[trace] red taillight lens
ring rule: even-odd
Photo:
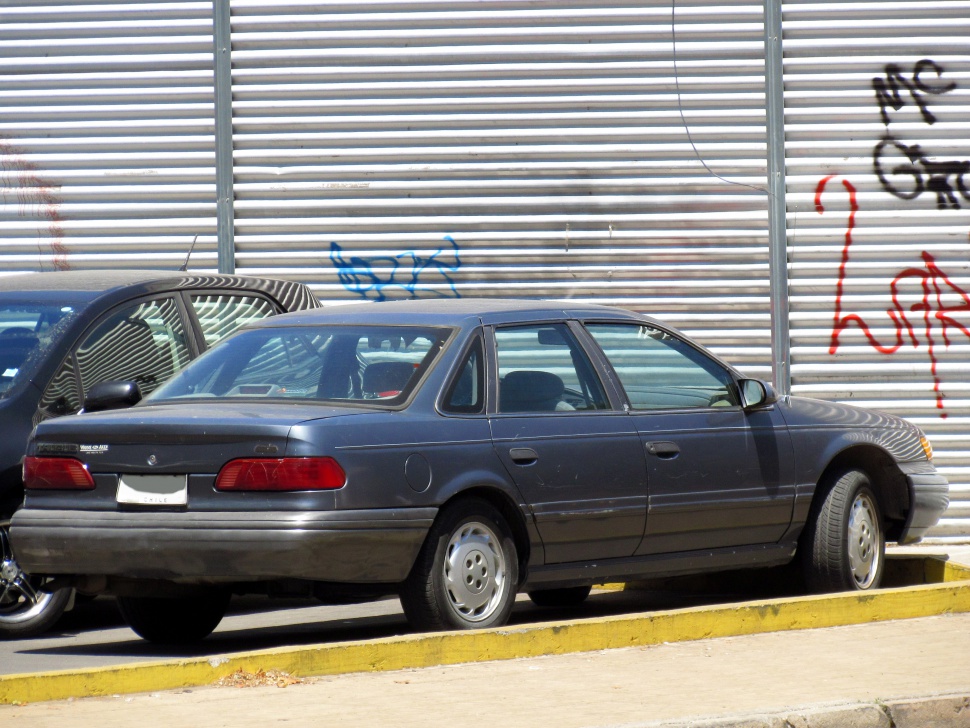
[[[346,483],[346,474],[336,460],[328,457],[318,458],[240,459],[231,461],[222,468],[217,477],[215,486],[218,491],[294,491],[339,489]]]
[[[85,464],[74,458],[27,456],[24,461],[23,471],[24,487],[29,490],[91,490],[95,488],[95,483]]]

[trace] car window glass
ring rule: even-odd
[[[40,418],[76,413],[81,407],[81,398],[76,379],[73,356],[69,355],[46,387],[39,402]]]
[[[498,328],[495,333],[499,372],[499,412],[518,412],[592,410],[608,408],[607,398],[590,362],[567,327],[562,324],[545,324],[537,326]]]
[[[83,308],[83,304],[51,304],[22,299],[16,300],[0,300],[0,399],[17,384],[28,380],[56,346],[64,331],[75,318],[77,312]]]
[[[293,397],[304,396],[313,392],[319,382],[323,360],[317,350],[320,343],[316,336],[310,339],[284,331],[280,335],[267,338],[251,355],[243,368],[234,376],[225,392],[225,396],[267,396],[272,394]]]
[[[192,397],[263,397],[366,401],[392,405],[404,400],[441,349],[451,332],[444,328],[370,325],[349,326],[293,326],[249,329],[223,341],[194,362],[153,397],[154,401]]]
[[[444,409],[449,412],[465,414],[476,414],[484,412],[485,400],[485,372],[482,339],[477,335],[472,344],[448,389],[444,401]]]
[[[621,382],[634,409],[683,408],[739,405],[730,372],[686,342],[669,333],[647,325],[613,324],[591,324],[586,327],[609,359]]]
[[[96,383],[111,380],[132,380],[137,382],[144,394],[150,393],[189,361],[190,356],[178,307],[173,298],[164,298],[129,305],[112,313],[87,336],[75,352],[83,392],[87,392]]]
[[[261,297],[219,294],[194,294],[190,296],[191,304],[197,316],[206,345],[211,346],[234,332],[243,325],[276,314],[277,310],[269,301]]]

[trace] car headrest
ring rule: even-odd
[[[521,370],[508,373],[504,378],[501,385],[501,396],[504,403],[507,399],[524,405],[541,403],[551,401],[558,401],[564,391],[564,384],[561,378],[551,372]]]

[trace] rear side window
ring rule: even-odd
[[[242,326],[278,313],[277,309],[267,300],[261,297],[220,294],[194,294],[189,297],[192,307],[197,317],[207,348],[233,333]]]
[[[530,412],[562,412],[605,409],[609,407],[604,391],[587,356],[566,326],[562,324],[545,324],[537,326],[520,326],[497,329],[495,333],[499,372],[499,413]]]
[[[459,414],[480,414],[485,412],[485,380],[484,349],[481,337],[476,336],[445,395],[443,409],[447,412]]]

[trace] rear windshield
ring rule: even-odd
[[[433,327],[383,326],[309,326],[301,327],[261,328],[246,330],[222,342],[195,361],[150,396],[150,402],[204,398],[262,398],[360,402],[371,404],[397,404],[406,399],[437,356],[451,333],[450,329]]]
[[[0,300],[0,399],[18,384],[29,379],[48,352],[60,338],[61,334],[83,306],[79,303],[67,305],[36,302],[21,300]]]

